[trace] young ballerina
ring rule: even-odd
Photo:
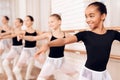
[[[19,56],[21,52],[22,48],[22,40],[18,41],[17,36],[19,34],[15,34],[16,32],[21,31],[21,27],[23,24],[23,20],[19,18],[16,18],[15,23],[15,28],[11,30],[11,34],[1,37],[3,38],[1,39],[12,38],[12,46],[10,50],[5,58],[3,62],[3,67],[6,74],[8,78],[8,80],[14,80],[11,68],[10,67],[11,61],[15,59],[16,59],[15,62],[16,63]],[[13,65],[15,65],[14,63]]]
[[[80,73],[80,77],[79,80],[112,80],[109,74],[106,69],[107,64],[109,59],[111,47],[113,41],[116,40],[120,41],[120,32],[118,32],[114,30],[106,30],[103,24],[107,14],[106,6],[103,3],[99,2],[94,2],[90,4],[89,4],[85,11],[86,21],[89,26],[91,30],[92,31],[83,31],[78,33],[73,36],[59,39],[52,41],[47,44],[43,45],[40,49],[38,53],[43,53],[49,48],[47,47],[58,46],[63,46],[63,45],[79,41],[83,41],[86,47],[87,53],[87,60],[84,67],[83,68]]]
[[[66,72],[66,70],[68,67],[66,69],[65,65],[63,68],[64,63],[63,65],[64,61],[64,47],[66,46],[61,46],[59,47],[51,47],[50,50],[49,54],[46,61],[45,62],[39,75],[37,79],[38,80],[47,80],[57,69],[61,69],[64,73],[71,75],[69,74],[73,75],[72,74],[74,75],[77,71],[78,70],[72,69],[73,70],[69,69],[70,71],[71,72]],[[51,16],[50,14],[49,21],[49,27],[51,28],[52,32],[50,32],[44,33],[40,35],[35,37],[29,36],[23,36],[22,39],[29,40],[34,40],[32,41],[36,40],[47,39],[51,41],[59,38],[66,38],[64,37],[69,36],[69,34],[65,34],[65,33],[61,31],[60,27],[61,25],[61,21],[62,21],[60,16],[57,14],[52,14]],[[37,59],[39,55],[36,55],[36,57]]]
[[[21,75],[21,70],[25,65],[26,67],[27,62],[28,64],[26,73],[25,80],[27,80],[31,79],[31,74],[32,68],[34,64],[34,61],[33,56],[36,51],[37,47],[36,49],[36,41],[31,41],[25,40],[24,46],[21,54],[18,61],[13,70],[14,74],[15,74],[16,80],[23,80],[22,73]],[[19,32],[18,33],[23,35],[30,36],[35,36],[39,33],[37,31],[32,28],[32,26],[34,22],[34,20],[32,16],[28,15],[29,16],[26,16],[24,23],[25,23],[26,29],[25,31]]]
[[[10,40],[8,39],[4,39],[6,40],[0,40],[0,74],[3,73],[4,73],[2,65],[2,59],[1,58],[2,54],[4,51],[9,49],[11,44],[10,45]],[[3,16],[2,19],[1,23],[2,21],[2,26],[0,28],[0,37],[5,36],[3,35],[9,34],[9,32],[11,29],[12,28],[8,25],[9,19],[7,16]]]

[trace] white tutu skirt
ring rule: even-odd
[[[100,71],[96,71],[86,68],[87,67],[83,67],[80,73],[80,75],[79,80],[112,80],[110,75],[107,70],[99,72]]]
[[[9,39],[3,39],[5,40],[0,40],[0,49],[6,50],[10,49],[11,45],[11,40]]]

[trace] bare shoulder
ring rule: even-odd
[[[36,30],[37,35],[41,35],[43,32],[39,30]]]
[[[47,39],[50,40],[52,35],[52,33],[48,31],[49,32],[43,32],[43,36],[46,36]]]
[[[51,32],[47,31],[49,32],[44,32],[42,33],[48,37],[48,38],[52,36]]]
[[[74,33],[71,33],[65,32],[65,37],[70,37],[74,35]]]

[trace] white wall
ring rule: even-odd
[[[13,22],[15,18],[17,13],[16,13],[17,11],[16,11],[16,7],[18,7],[16,6],[16,0],[0,0],[0,25],[2,25],[2,23],[1,23],[1,18],[2,16],[8,16],[10,18],[9,23],[11,27],[13,25]],[[15,6],[16,6],[16,7]]]
[[[34,22],[33,28],[34,27],[36,29],[40,29],[40,21],[39,23],[40,19],[40,0],[16,0],[16,5],[15,9],[17,10],[13,11],[16,13],[16,17],[19,17],[23,19],[23,21],[26,15],[30,15],[33,16],[35,21]]]
[[[52,5],[51,3],[52,8],[50,9],[52,9],[52,13],[57,13],[61,15],[62,21],[62,25],[61,26],[62,30],[68,30],[79,29],[87,27],[86,26],[85,22],[85,18],[84,14],[85,6],[84,0],[52,0]]]
[[[49,30],[48,23],[48,19],[51,13],[51,0],[40,0],[40,29],[43,31],[48,31]]]
[[[110,14],[111,18],[111,26],[120,26],[120,4],[119,6],[120,0],[110,0],[110,5],[111,11],[110,12],[111,16]]]
[[[23,19],[24,19],[24,18],[26,15],[26,0],[17,0],[17,3],[15,4],[18,4],[17,10],[19,13],[18,12],[18,17],[19,17]]]
[[[17,8],[16,6],[17,10],[16,13],[18,17],[22,18],[23,19],[24,19],[26,15],[30,15],[34,17],[35,23],[34,21],[34,26],[32,26],[36,29],[38,29],[44,31],[48,30],[48,18],[50,14],[50,9],[51,11],[50,7],[51,9],[50,5],[51,7],[50,3],[51,5],[51,0],[16,0]]]
[[[40,17],[41,19],[40,14],[40,0],[26,0],[26,15],[30,15],[34,17],[34,23],[33,27],[38,30],[40,30]]]

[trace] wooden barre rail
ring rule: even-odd
[[[113,59],[120,60],[120,56],[114,55],[110,55],[110,58]]]
[[[69,49],[65,49],[66,52],[74,52],[72,53],[80,52],[81,54],[85,54],[86,52],[87,51],[75,50]],[[120,56],[116,55],[110,55],[110,58],[113,59],[120,60]]]
[[[81,31],[85,31],[90,29],[86,28],[84,29],[79,29],[67,30],[62,30],[65,32],[74,32],[79,31],[77,32]],[[111,29],[114,30],[120,31],[120,26],[115,26],[117,27],[105,27],[106,29],[111,30]]]

